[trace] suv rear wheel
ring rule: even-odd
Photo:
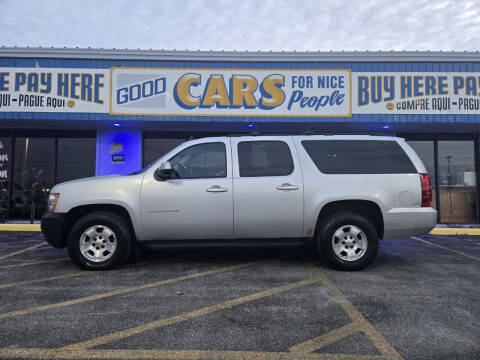
[[[369,220],[363,216],[352,212],[342,212],[331,215],[323,222],[316,236],[316,245],[318,250],[325,261],[332,267],[341,270],[361,270],[370,264],[374,259],[378,251],[378,244],[379,242],[377,230]]]
[[[75,264],[83,269],[92,270],[100,270],[109,269],[122,264],[127,260],[132,251],[132,240],[129,229],[124,218],[118,214],[107,212],[93,212],[82,217],[75,223],[69,234],[67,243],[70,256]]]

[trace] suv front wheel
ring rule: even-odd
[[[379,240],[377,230],[369,220],[363,216],[355,213],[347,212],[340,212],[332,215],[325,220],[318,231],[316,238],[316,245],[319,252],[325,261],[332,267],[341,270],[360,270],[368,266],[374,259],[378,251]]]
[[[124,263],[132,252],[132,241],[129,229],[124,218],[118,214],[107,212],[93,212],[82,217],[75,223],[69,234],[67,243],[70,256],[75,264],[83,269],[92,270],[102,270],[109,269]]]

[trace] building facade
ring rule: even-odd
[[[13,48],[0,48],[0,221],[38,219],[44,210],[49,189],[57,183],[87,176],[130,173],[153,161],[186,139],[242,133],[321,133],[384,134],[404,137],[422,158],[432,178],[435,192],[433,204],[439,211],[439,223],[479,223],[479,213],[480,56],[478,52],[447,53],[441,52],[226,52]]]

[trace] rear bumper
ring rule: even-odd
[[[388,211],[384,218],[384,239],[421,235],[429,233],[435,226],[437,222],[437,211],[429,206],[424,208],[395,208]]]
[[[63,239],[63,231],[66,214],[62,213],[49,213],[51,212],[42,214],[41,223],[41,230],[44,235],[47,242],[51,245],[56,248],[64,248],[66,245],[66,239]]]

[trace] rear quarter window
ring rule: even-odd
[[[402,174],[417,173],[415,166],[399,144],[395,141],[367,140],[303,140],[302,145],[310,157],[317,167],[320,172],[327,174]]]

